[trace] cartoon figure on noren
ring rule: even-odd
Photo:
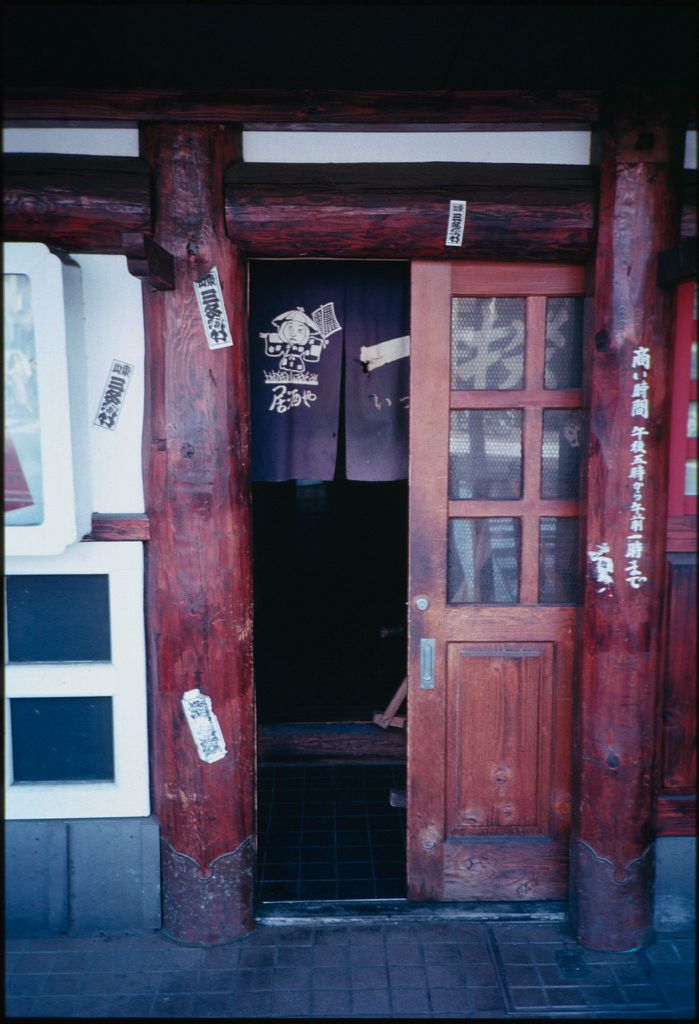
[[[321,353],[328,346],[331,335],[342,329],[335,316],[333,302],[319,306],[310,318],[302,307],[286,311],[273,318],[272,323],[276,329],[272,332],[259,332],[265,343],[265,355],[274,358],[280,357],[277,372],[265,374],[268,383],[281,381],[304,383],[317,383],[317,374],[306,374],[306,363],[319,363]]]

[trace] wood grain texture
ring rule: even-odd
[[[611,98],[603,126],[599,237],[595,268],[594,305],[589,342],[592,356],[590,430],[586,475],[586,551],[607,542],[615,568],[613,587],[602,592],[588,559],[581,650],[580,704],[577,712],[575,826],[572,849],[576,861],[571,906],[579,941],[594,948],[629,948],[649,941],[652,928],[652,872],[629,869],[645,856],[653,839],[652,794],[655,711],[667,504],[668,347],[671,309],[664,292],[656,286],[657,253],[673,245],[678,237],[678,180],[682,164],[684,115],[658,99],[631,92]],[[646,473],[642,505],[649,510],[644,521],[642,566],[649,583],[635,590],[626,581],[625,556],[632,491],[629,477],[633,351],[639,346],[648,347],[651,360]]]
[[[587,126],[596,121],[599,107],[598,91],[436,91],[338,91],[212,90],[149,88],[123,90],[31,87],[7,87],[4,97],[4,115],[7,121],[40,120],[74,122],[128,121],[141,123],[167,121],[240,123],[244,127],[290,130],[297,127],[356,131],[358,126],[402,126],[412,129],[450,125],[459,130],[469,127],[484,129],[497,125],[544,130]]]
[[[663,836],[695,836],[697,829],[696,794],[678,795],[661,793],[658,797],[656,815],[656,826],[657,834]]]
[[[324,724],[293,723],[277,725],[259,725],[257,733],[257,750],[258,762],[267,764],[296,762],[312,759],[313,763],[404,762],[406,757],[406,741],[404,731],[392,728],[385,730],[369,723],[334,723]]]
[[[666,547],[667,552],[697,552],[697,515],[677,516],[670,515],[667,522]]]
[[[6,241],[39,242],[62,247],[70,252],[116,254],[123,253],[123,233],[128,232],[147,233],[151,226],[150,175],[146,162],[136,158],[38,154],[5,154],[4,159],[4,235]]]
[[[526,643],[448,644],[449,689],[447,707],[447,760],[451,769],[447,778],[447,833],[449,838],[482,835],[548,835],[551,773],[553,645]]]
[[[92,513],[91,532],[83,539],[95,541],[146,541],[150,539],[150,524],[148,516],[144,513]]]
[[[454,198],[453,188],[396,192],[388,181],[383,189],[342,190],[335,186],[310,192],[305,186],[229,185],[226,191],[226,226],[229,237],[243,252],[256,257],[316,256],[373,258],[384,257],[422,258],[427,257],[487,259],[568,259],[582,261],[591,253],[594,242],[594,204],[588,200],[552,202],[532,199],[525,205],[510,201],[505,190],[492,199],[470,199],[468,192],[463,196],[468,202],[463,245],[459,248],[445,246],[450,200]]]
[[[449,355],[451,293],[449,265],[416,261],[413,265],[411,291],[411,405],[410,426],[408,678],[408,896],[415,901],[441,899],[443,891],[443,849],[445,830],[446,766],[444,756],[446,733],[444,706],[447,682],[444,609],[446,594],[446,520],[447,514],[448,446],[445,442],[449,427]],[[420,688],[420,640],[435,638],[434,691]],[[424,594],[431,603],[426,611],[417,610],[415,599]]]
[[[667,574],[663,647],[664,662],[660,688],[660,763],[659,784],[662,792],[691,792],[696,785],[696,677],[697,655],[697,558],[695,553],[669,553],[667,557],[668,569]]]
[[[141,279],[143,283],[156,290],[175,290],[175,276],[174,261],[172,255],[157,245],[149,235],[131,232],[125,232],[123,238],[123,249],[126,256],[129,273]]]
[[[146,420],[144,430],[145,501],[152,528],[146,563],[146,615],[151,697],[152,793],[163,839],[206,872],[215,859],[238,849],[254,832],[254,704],[252,688],[251,626],[252,622],[250,506],[247,479],[249,457],[244,273],[238,256],[226,237],[223,225],[222,181],[224,167],[238,156],[239,137],[225,125],[149,125],[142,132],[142,149],[152,168],[157,197],[156,242],[174,255],[176,291],[158,292],[143,288],[146,330]],[[182,694],[193,687],[211,698],[229,753],[211,765],[199,758],[180,705]],[[208,347],[192,283],[214,268],[218,269],[234,346],[212,351]],[[232,937],[249,927],[249,909],[237,917],[232,907],[228,935]]]
[[[509,264],[415,263],[413,269],[411,348],[410,589],[410,681],[408,718],[409,816],[408,874],[410,899],[511,899],[558,898],[565,893],[568,833],[570,817],[572,687],[576,608],[537,605],[538,517],[547,513],[576,513],[577,502],[543,502],[539,494],[540,428],[541,406],[549,404],[551,394],[543,390],[543,296],[580,293],[585,274],[581,267]],[[524,495],[520,501],[448,500],[449,408],[456,406],[486,408],[500,393],[450,392],[451,295],[471,293],[533,296],[528,319],[533,341],[528,344],[524,378],[533,391],[506,392],[506,401],[493,407],[526,407]],[[525,520],[524,541],[528,546],[520,603],[513,605],[448,605],[447,600],[447,518],[507,514]],[[420,687],[420,639],[435,638],[435,687],[430,691]],[[429,608],[421,613],[414,602],[422,594],[430,600]],[[580,404],[581,392],[576,390],[574,404]]]
[[[470,900],[496,901],[503,900],[522,901],[565,898],[567,894],[568,866],[567,843],[563,840],[542,839],[528,837],[489,844],[478,841],[458,840],[447,841],[444,850],[444,899],[457,901]]]

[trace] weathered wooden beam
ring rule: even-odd
[[[150,526],[148,516],[143,513],[92,513],[91,532],[83,539],[87,541],[148,541],[150,537]]]
[[[131,274],[142,279],[143,283],[156,290],[175,290],[175,270],[173,257],[161,247],[148,235],[135,232],[126,232],[123,237],[124,252],[126,256],[128,269]]]
[[[248,490],[248,424],[244,268],[225,233],[223,219],[223,171],[239,154],[239,135],[227,126],[211,124],[148,125],[142,130],[143,151],[152,169],[156,200],[155,241],[175,257],[175,291],[143,290],[146,337],[146,418],[144,428],[144,485],[152,535],[147,548],[146,609],[152,733],[152,786],[154,809],[160,823],[164,930],[179,940],[208,944],[228,941],[253,927],[254,837],[254,714],[251,636],[252,617],[250,504]],[[183,694],[194,689],[211,699],[228,753],[209,764],[190,733],[181,703]],[[214,268],[218,271],[233,345],[210,349],[193,285]]]
[[[60,121],[79,124],[120,121],[143,123],[157,121],[222,121],[253,129],[283,129],[358,130],[394,128],[408,130],[483,130],[495,128],[551,130],[575,127],[584,128],[597,121],[599,102],[597,91],[428,91],[339,91],[207,90],[148,88],[123,90],[31,87],[7,87],[4,96],[4,118],[10,124]]]
[[[309,760],[328,763],[347,763],[362,761],[404,763],[406,758],[406,733],[397,730],[385,731],[372,724],[366,723],[291,723],[258,726],[257,739],[258,760],[267,764]]]
[[[659,795],[657,810],[657,835],[688,836],[696,835],[697,827],[697,821],[696,796],[691,794],[683,795]]]
[[[43,242],[59,246],[70,252],[122,254],[124,232],[149,232],[151,224],[150,177],[147,165],[142,160],[132,158],[39,154],[6,154],[4,159],[4,236],[6,241]]]
[[[697,271],[696,249],[697,238],[686,238],[682,243],[671,248],[659,254],[658,261],[657,283],[660,287],[672,288],[681,282],[696,279]]]
[[[481,258],[584,259],[591,251],[594,240],[596,197],[595,174],[587,167],[535,165],[440,164],[274,165],[241,163],[230,167],[226,175],[227,231],[243,252],[258,256],[374,256],[416,258],[435,256]],[[450,199],[468,201],[464,245],[460,250],[445,246]]]
[[[586,525],[586,568],[574,774],[576,786],[571,844],[571,915],[580,943],[594,949],[625,950],[652,942],[654,849],[654,750],[666,533],[669,348],[671,333],[671,299],[656,283],[658,253],[677,243],[679,232],[679,191],[685,118],[672,102],[631,91],[611,98],[601,132],[600,215],[590,339],[591,359],[589,438],[584,510]]]

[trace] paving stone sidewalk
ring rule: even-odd
[[[137,936],[83,938],[11,939],[6,942],[7,993],[5,1012],[7,1018],[87,1017],[200,1018],[492,1018],[695,1019],[694,932],[660,934],[653,946],[631,953],[593,953],[577,945],[565,923],[537,923],[377,921],[365,924],[288,925],[260,924],[251,935],[228,945],[204,949],[174,943],[160,933]]]

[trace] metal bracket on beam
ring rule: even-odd
[[[127,266],[130,273],[139,278],[155,290],[175,290],[175,268],[173,256],[159,245],[148,235],[135,232],[124,232],[123,237],[124,252],[127,259]]]

